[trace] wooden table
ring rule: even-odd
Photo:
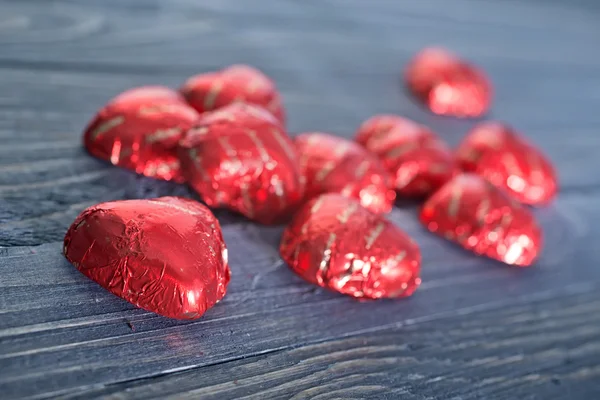
[[[418,0],[172,0],[166,1],[100,0],[94,1],[0,0],[0,383],[0,398],[147,398],[156,397],[284,399],[382,398],[399,399],[593,399],[600,395],[600,78],[600,4],[595,0]],[[80,274],[61,256],[62,236],[77,214],[87,206],[106,200],[167,195],[193,196],[185,187],[144,178],[89,157],[81,146],[81,131],[94,112],[113,95],[132,86],[157,83],[177,87],[187,76],[238,62],[256,65],[275,79],[285,98],[291,132],[322,130],[350,137],[361,121],[378,112],[398,113],[431,126],[454,146],[475,122],[432,116],[405,94],[400,83],[400,70],[415,51],[429,44],[446,45],[485,68],[497,87],[491,117],[511,122],[549,155],[559,171],[562,189],[552,206],[534,211],[546,234],[546,248],[540,263],[524,271],[479,258],[425,232],[417,222],[414,204],[395,208],[390,218],[413,236],[423,249],[423,285],[412,299],[398,301],[360,302],[309,286],[284,267],[276,251],[282,227],[265,228],[220,211],[234,275],[225,299],[196,322],[177,322],[140,310],[112,295]]]

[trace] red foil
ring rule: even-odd
[[[64,239],[64,255],[79,271],[112,293],[143,309],[171,318],[180,319],[197,319],[224,297],[230,277],[226,248],[218,221],[208,208],[195,201],[174,197],[162,197],[149,200],[130,200],[102,203],[84,210],[71,225]]]
[[[312,198],[324,193],[339,193],[346,197],[357,199],[363,206],[376,213],[385,213],[390,211],[396,196],[395,191],[391,188],[391,178],[379,160],[360,146],[351,141],[324,133],[313,132],[301,134],[293,140],[300,159],[300,164],[307,183],[305,199]]]
[[[524,267],[532,264],[542,249],[542,233],[530,211],[507,196],[501,191],[477,175],[471,174],[461,174],[452,179],[427,200],[420,213],[420,220],[429,230],[459,244],[466,249],[506,263]]]
[[[496,186],[504,190],[520,202],[532,205],[539,205],[547,203],[555,197],[558,189],[558,180],[553,166],[540,150],[533,146],[511,127],[505,124],[491,121],[479,124],[466,136],[457,151],[457,158],[462,168],[466,171],[477,173]]]
[[[260,71],[248,65],[234,65],[219,71],[197,75],[188,79],[180,90],[191,106],[201,113],[214,110],[238,101],[244,102],[260,106],[268,110],[281,122],[285,123],[285,115],[281,98],[273,81]]]
[[[297,213],[284,232],[280,247],[280,255],[293,271],[309,282],[348,295],[359,298],[394,298],[411,296],[421,282],[419,276],[421,259],[419,247],[408,235],[380,215],[371,212],[352,199],[336,194],[324,194],[306,203]]]
[[[179,102],[180,103],[186,101],[180,93],[170,88],[163,86],[153,86],[149,85],[130,89],[123,92],[115,97],[108,103],[107,107],[113,107],[124,108],[131,107],[135,108],[150,104]]]
[[[180,143],[179,154],[185,176],[188,182],[202,197],[210,207],[225,207],[238,212],[253,220],[267,224],[284,221],[302,201],[304,193],[304,183],[293,144],[274,116],[262,108],[244,103],[233,103],[218,110],[202,114],[198,124],[191,129]]]
[[[182,136],[194,123],[198,118],[198,113],[186,104],[183,99],[176,91],[161,86],[150,86],[129,90],[117,96],[101,109],[87,127],[84,133],[84,145],[90,154],[118,166],[126,168],[149,177],[166,180],[183,181],[176,153],[177,143]]]
[[[439,137],[426,127],[410,120],[395,115],[377,115],[364,122],[357,131],[355,140],[380,159],[393,178],[393,186],[401,196],[412,197],[422,197],[430,194],[454,176],[457,170],[453,154],[451,150]]]
[[[445,49],[437,48],[427,48],[418,53],[409,63],[405,71],[405,80],[409,90],[433,112],[437,114],[464,117],[476,117],[485,114],[490,106],[492,94],[492,86],[489,80],[479,68],[459,58]]]

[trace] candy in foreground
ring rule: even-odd
[[[238,212],[253,220],[266,224],[280,222],[288,219],[292,212],[302,201],[304,194],[304,185],[293,144],[275,118],[267,111],[259,107],[243,103],[234,103],[215,111],[204,113],[195,127],[189,131],[184,139],[180,142],[179,155],[185,177],[191,187],[199,193],[207,204],[212,207],[224,207]]]
[[[558,184],[556,174],[549,160],[536,148],[529,143],[508,125],[492,121],[479,124],[465,137],[457,151],[457,160],[465,171],[473,172],[483,177],[496,186],[504,190],[519,201],[526,204],[537,205],[546,203],[554,198],[558,189]]]
[[[294,140],[303,173],[306,179],[306,200],[324,193],[339,193],[346,197],[357,199],[363,206],[376,213],[384,213],[390,211],[396,195],[391,186],[391,178],[378,159],[359,145],[351,141],[324,133],[313,132],[299,135]]]
[[[337,194],[324,194],[306,203],[297,213],[284,232],[280,246],[280,255],[293,271],[309,282],[350,296],[376,299],[381,298],[394,298],[410,296],[416,289],[421,281],[419,277],[421,257],[417,244],[405,233],[383,217],[367,210],[356,201]]]
[[[150,200],[127,200],[102,203],[84,210],[71,225],[64,239],[64,255],[77,269],[109,291],[139,307],[170,318],[181,319],[195,319],[201,316],[224,296],[230,277],[226,249],[219,223],[209,209],[196,201],[173,197],[163,197]]]
[[[410,120],[394,115],[376,115],[363,123],[358,129],[355,140],[380,159],[393,178],[393,186],[401,196],[414,197],[422,197],[430,194],[450,179],[457,170],[451,149],[434,133],[426,127]]]
[[[461,174],[452,179],[427,200],[420,213],[421,222],[431,231],[459,244],[469,250],[509,264],[524,266],[532,264],[540,252],[542,245],[542,233],[529,209],[508,197],[500,190],[476,174]]]
[[[492,93],[492,86],[485,74],[477,67],[463,60],[446,50],[439,48],[426,48],[417,54],[409,63],[405,71],[405,81],[409,90],[434,113],[462,117],[475,117],[483,115],[489,109]]]
[[[198,114],[193,108],[189,107],[177,92],[165,87],[149,86],[129,90],[115,97],[99,111],[84,132],[84,145],[90,154],[118,166],[126,168],[150,177],[166,180],[183,181],[176,153],[177,143],[185,131],[189,129],[198,118]]]
[[[197,75],[188,79],[180,90],[191,106],[201,113],[214,110],[232,103],[240,101],[261,106],[273,114],[283,124],[285,117],[281,97],[273,81],[260,71],[248,65],[234,65],[219,71]]]

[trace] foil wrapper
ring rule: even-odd
[[[248,65],[233,65],[219,71],[201,74],[189,78],[183,85],[180,90],[187,101],[200,113],[212,111],[235,102],[244,102],[260,106],[268,110],[283,124],[285,123],[285,114],[281,97],[273,81],[262,72]]]
[[[396,197],[390,176],[378,159],[359,145],[351,141],[324,133],[313,132],[302,134],[293,139],[300,161],[302,172],[306,180],[306,200],[310,199],[324,193],[338,193],[346,197],[357,199],[361,205],[376,213],[386,213],[390,211]]]
[[[477,125],[467,134],[457,150],[457,160],[465,171],[476,173],[503,190],[522,203],[533,205],[541,205],[549,202],[555,197],[558,190],[558,179],[552,164],[540,150],[532,145],[520,134],[507,124],[493,121],[489,121]]]
[[[224,207],[238,212],[255,221],[266,224],[284,222],[301,203],[304,195],[304,182],[293,143],[275,117],[263,108],[245,103],[233,103],[215,111],[202,114],[200,120],[179,143],[179,156],[185,177],[191,187],[196,190],[207,204],[212,207]]]
[[[90,154],[113,164],[152,178],[182,182],[183,178],[176,152],[178,141],[183,135],[196,121],[199,115],[193,108],[189,107],[177,92],[166,87],[148,86],[129,90],[115,97],[99,111],[85,129],[83,141],[85,147]]]
[[[64,255],[78,270],[110,292],[141,308],[170,318],[181,319],[197,319],[224,297],[230,277],[227,256],[227,250],[218,221],[208,208],[196,201],[174,197],[162,197],[148,200],[127,200],[102,203],[84,210],[71,225],[64,239]]]
[[[429,230],[459,244],[466,249],[508,264],[525,267],[531,265],[536,259],[542,248],[542,233],[529,209],[509,197],[503,192],[476,174],[462,174],[455,177],[441,188],[426,201],[420,213],[420,220]]]
[[[352,297],[373,299],[406,297],[411,295],[417,288],[421,281],[419,277],[421,258],[419,247],[408,235],[383,217],[364,208],[355,200],[336,194],[324,194],[306,203],[297,213],[290,224],[285,229],[280,246],[280,253],[283,259],[294,272],[309,282]]]
[[[452,151],[435,133],[425,126],[402,117],[391,115],[376,115],[363,123],[356,133],[355,140],[370,152],[376,155],[382,162],[387,171],[391,174],[394,188],[400,196],[421,198],[429,195],[454,176],[458,171]]]
[[[477,117],[485,114],[490,106],[492,94],[492,87],[491,83],[483,71],[474,65],[463,60],[443,48],[426,48],[420,52],[410,61],[405,70],[404,77],[408,89],[435,114],[448,115],[460,117]]]

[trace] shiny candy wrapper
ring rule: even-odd
[[[393,115],[376,115],[363,123],[359,128],[356,134],[355,140],[369,151],[377,156],[392,176],[393,186],[400,196],[411,197],[423,197],[430,194],[454,176],[457,171],[456,164],[451,149],[434,133],[428,128],[405,118]]]
[[[242,103],[233,103],[215,111],[202,114],[198,124],[193,127],[180,142],[179,156],[186,179],[193,189],[197,191],[210,207],[224,207],[238,212],[253,220],[267,224],[285,221],[302,201],[304,194],[304,184],[293,143],[272,114],[260,107]]]
[[[509,197],[503,192],[476,174],[461,174],[452,179],[427,200],[420,213],[420,220],[429,230],[459,244],[464,248],[500,261],[505,263],[524,267],[532,264],[542,249],[542,233],[529,209],[521,205]]]
[[[224,297],[230,277],[226,248],[219,223],[209,209],[196,201],[174,197],[163,197],[149,200],[127,200],[102,203],[84,210],[71,225],[64,239],[64,255],[79,271],[112,293],[144,309],[170,318],[181,319],[196,319]]]
[[[539,205],[547,203],[555,197],[558,189],[558,181],[554,168],[548,159],[536,148],[528,142],[511,127],[503,123],[490,121],[479,124],[464,138],[457,151],[457,159],[464,170],[480,175],[496,186],[504,190],[520,202],[532,205]]]
[[[90,154],[118,166],[126,168],[149,177],[179,182],[183,181],[176,153],[177,143],[182,136],[194,123],[198,117],[198,113],[186,104],[182,97],[175,91],[165,87],[151,86],[132,89],[117,96],[101,109],[87,127],[84,133],[84,145]]]
[[[417,54],[409,63],[405,71],[405,79],[408,89],[435,114],[450,115],[460,117],[476,117],[485,114],[490,106],[492,94],[492,85],[482,70],[442,48],[426,48]]]
[[[180,90],[190,105],[200,112],[212,111],[235,102],[244,102],[261,106],[273,114],[282,124],[286,120],[281,97],[273,81],[260,71],[248,65],[233,65],[220,71],[196,75],[188,79]]]
[[[280,246],[280,255],[293,271],[309,282],[356,298],[394,298],[410,296],[416,289],[421,281],[419,277],[421,258],[418,246],[409,236],[382,216],[374,213],[361,206],[357,201],[337,194],[324,194],[308,202],[297,212],[292,221],[285,229]]]
[[[313,132],[299,135],[294,140],[303,173],[306,179],[306,200],[324,193],[338,193],[344,196],[356,199],[365,207],[376,213],[384,213],[390,211],[396,196],[395,191],[391,187],[391,177],[376,157],[354,142],[324,133]]]

